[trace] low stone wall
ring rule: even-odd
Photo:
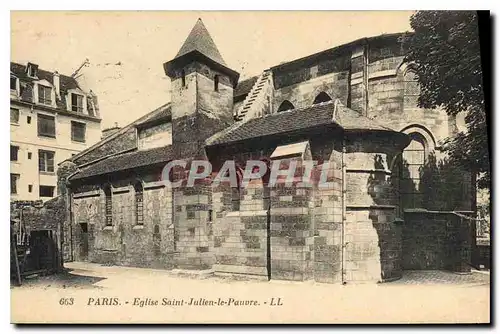
[[[406,211],[404,215],[403,236],[403,269],[408,270],[449,270],[459,272],[469,272],[471,260],[471,227],[468,221],[450,212],[424,211]]]
[[[268,273],[267,268],[267,221],[268,217],[264,202],[264,189],[261,182],[253,182],[248,187],[240,188],[240,211],[233,211],[230,185],[219,185],[213,189],[214,228],[213,232],[215,261],[213,268],[215,272],[263,276],[267,277]]]
[[[112,195],[112,225],[106,227],[105,216],[105,201],[103,192],[99,190],[73,195],[73,217],[71,229],[72,237],[72,259],[76,261],[89,261],[99,263],[138,267],[169,269],[174,266],[174,254],[175,250],[174,231],[172,217],[172,200],[171,189],[161,184],[145,183],[143,191],[143,221],[136,221],[135,195],[133,185],[115,188]],[[87,226],[87,233],[82,229],[82,225]],[[86,247],[88,251],[88,255],[83,251]]]
[[[64,238],[63,228],[65,224],[66,214],[65,201],[61,197],[57,197],[39,206],[34,206],[21,203],[11,203],[11,217],[15,217],[16,222],[15,227],[15,232],[19,231],[19,226],[22,225],[22,229],[28,238],[31,236],[31,232],[41,230],[49,230],[51,236],[56,244],[50,247],[56,252],[50,259],[46,267],[56,268],[57,269],[62,268],[62,261],[61,257],[66,258],[62,253],[64,252],[63,246]],[[48,254],[44,254],[44,258],[48,258]]]

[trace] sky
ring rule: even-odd
[[[12,11],[11,16],[11,60],[24,64],[30,61],[39,65],[42,69],[70,75],[88,58],[90,64],[83,69],[89,86],[98,96],[103,129],[115,125],[124,126],[145,114],[170,101],[170,79],[164,74],[162,64],[175,56],[198,18],[202,19],[228,66],[240,73],[240,80],[260,74],[264,69],[364,37],[411,30],[409,22],[412,11],[310,11],[306,12],[278,11],[189,12],[177,11],[118,11],[48,12]]]

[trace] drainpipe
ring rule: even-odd
[[[345,285],[346,283],[346,247],[347,243],[345,241],[345,236],[346,212],[346,173],[345,152],[346,154],[345,137],[342,133],[342,150],[341,159],[342,179],[341,183],[342,201],[341,199],[342,205],[342,214],[341,237],[341,247],[342,245],[341,254],[341,262],[342,284]]]

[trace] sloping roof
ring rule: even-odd
[[[249,78],[239,82],[237,86],[234,90],[233,95],[234,99],[238,99],[239,97],[243,97],[247,95],[250,91],[256,82],[259,76],[256,76]]]
[[[175,58],[178,58],[189,53],[194,51],[198,51],[207,57],[216,62],[222,65],[227,66],[214,42],[205,26],[200,18],[199,18],[182,46],[177,54]]]
[[[171,112],[171,105],[172,104],[168,103],[166,104],[161,106],[150,113],[151,117],[149,117],[142,121],[137,123],[136,126],[140,126],[151,123],[155,122],[158,120],[162,120],[171,117],[172,113]]]
[[[41,80],[45,80],[53,84],[53,72],[47,71],[39,68],[37,72],[37,78],[29,77],[26,71],[26,66],[18,63],[12,62],[10,64],[10,69],[11,73],[15,75],[22,82],[26,82],[30,84],[34,81]],[[57,108],[66,110],[66,94],[68,90],[73,89],[80,88],[75,78],[61,74],[59,74],[60,88],[60,99],[56,99]],[[24,94],[21,95],[21,100],[28,102],[32,102],[33,96],[32,96],[30,88],[24,90]]]
[[[160,147],[147,150],[140,150],[128,153],[118,155],[107,158],[89,166],[81,170],[72,176],[69,180],[77,180],[94,176],[108,174],[114,172],[132,169],[136,168],[170,161],[173,156],[173,151],[171,146],[166,146],[164,147]]]
[[[269,136],[322,126],[329,126],[336,125],[350,131],[360,130],[365,131],[389,131],[394,132],[394,130],[379,124],[373,120],[361,115],[357,112],[344,106],[337,100],[314,105],[309,107],[282,112],[270,115],[264,117],[251,119],[245,122],[236,123],[228,129],[222,131],[207,139],[206,144],[210,146],[242,141],[249,139]]]
[[[20,79],[27,81],[42,80],[46,80],[53,84],[53,72],[47,71],[39,68],[37,74],[38,79],[34,78],[28,76],[26,72],[26,65],[19,64],[11,61],[10,66],[10,71],[14,74]],[[59,74],[60,80],[60,88],[61,92],[66,91],[70,89],[80,88],[77,81],[72,77],[61,74]]]
[[[67,159],[69,161],[74,161],[81,157],[111,141],[123,134],[127,132],[130,128],[135,126],[140,125],[151,122],[158,119],[166,117],[170,114],[171,116],[171,106],[170,102],[169,102],[142,116],[133,122],[125,126],[124,127],[86,149]]]

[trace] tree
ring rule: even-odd
[[[417,73],[421,91],[418,101],[419,107],[428,108],[442,107],[450,115],[456,115],[461,112],[466,112],[467,131],[462,132],[446,141],[445,148],[449,154],[450,161],[475,173],[478,177],[478,188],[488,188],[490,183],[490,165],[488,145],[488,137],[479,41],[477,14],[472,11],[418,11],[411,16],[410,23],[414,32],[405,39],[405,46],[408,50],[405,61],[414,64]]]

